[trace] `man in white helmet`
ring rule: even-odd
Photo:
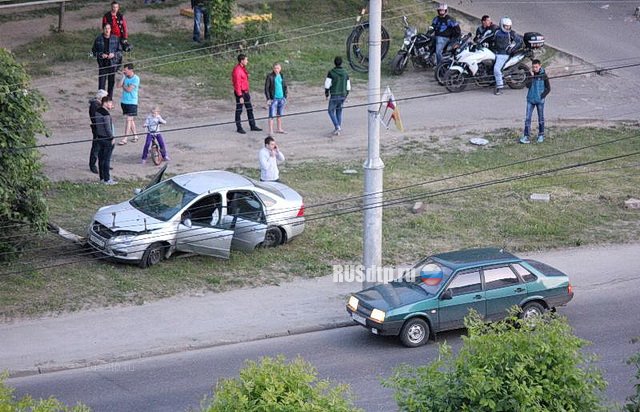
[[[502,94],[502,89],[504,86],[502,73],[502,69],[504,65],[509,58],[510,53],[517,48],[523,39],[512,30],[512,20],[508,17],[503,17],[500,21],[500,28],[494,38],[494,47],[496,58],[493,69],[496,85],[495,94],[498,95]]]
[[[446,45],[451,39],[459,37],[461,32],[460,27],[456,20],[452,17],[448,15],[448,5],[445,3],[439,3],[437,7],[437,15],[433,20],[431,24],[435,31],[435,44],[436,62],[441,63],[443,51]]]

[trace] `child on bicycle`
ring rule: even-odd
[[[161,116],[159,107],[155,106],[145,120],[144,127],[147,131],[146,140],[143,150],[141,163],[145,164],[148,156],[148,152],[154,138],[157,140],[162,157],[165,161],[169,161],[170,159],[167,153],[165,145],[161,134],[160,133],[160,124],[166,124],[166,121]]]

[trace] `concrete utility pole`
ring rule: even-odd
[[[380,156],[380,122],[377,116],[379,107],[380,95],[381,49],[381,24],[382,0],[369,0],[369,52],[368,61],[369,65],[368,78],[368,157],[364,165],[364,228],[363,251],[363,264],[368,273],[374,273],[381,265],[382,237],[382,226],[383,174],[384,164]],[[365,278],[362,287],[368,287],[374,284]]]

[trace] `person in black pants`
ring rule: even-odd
[[[111,25],[106,23],[103,27],[103,33],[96,37],[92,49],[92,53],[97,59],[99,71],[98,88],[105,90],[105,84],[108,84],[106,89],[108,93],[109,97],[113,98],[113,91],[115,83],[115,75],[122,58],[122,51],[119,38],[111,34]]]
[[[118,183],[110,177],[110,164],[113,147],[114,132],[113,131],[113,122],[109,110],[113,109],[113,102],[110,96],[102,97],[102,103],[101,107],[97,109],[95,119],[98,148],[98,166],[100,179],[102,183],[109,185],[114,185]]]
[[[256,125],[251,102],[251,98],[249,90],[249,74],[246,67],[248,63],[248,57],[243,54],[239,54],[237,58],[238,63],[234,68],[232,72],[232,81],[236,105],[235,116],[235,120],[237,132],[244,135],[247,132],[242,128],[241,117],[243,106],[246,108],[249,124],[252,131],[261,131],[262,129]]]
[[[99,146],[98,145],[96,128],[95,121],[96,113],[97,109],[101,107],[102,103],[102,98],[108,95],[107,91],[100,89],[96,94],[95,98],[92,98],[89,102],[89,110],[90,122],[92,134],[92,142],[90,154],[89,159],[89,168],[92,173],[98,174],[99,172],[96,166]]]

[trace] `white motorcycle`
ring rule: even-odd
[[[493,68],[496,54],[482,43],[471,48],[458,58],[450,67],[444,77],[445,86],[449,92],[462,92],[472,79],[479,87],[491,86],[495,84],[495,79],[493,75]],[[544,37],[538,33],[525,33],[521,47],[512,52],[502,69],[504,82],[512,89],[521,89],[525,87],[527,78],[531,73],[529,67],[522,61],[526,58],[533,58],[534,50],[542,48],[544,44]]]

